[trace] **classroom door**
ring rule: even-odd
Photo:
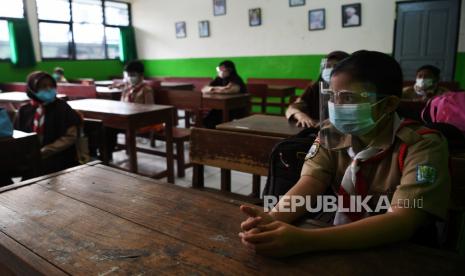
[[[458,25],[460,5],[460,0],[444,0],[442,1],[425,1],[417,2],[397,3],[397,12],[395,30],[395,36],[394,55],[397,61],[400,63],[404,73],[404,80],[415,80],[416,69],[423,65],[428,64],[434,65],[441,69],[441,77],[443,81],[453,81],[455,61],[457,49],[458,29]]]

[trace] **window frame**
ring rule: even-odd
[[[126,2],[117,0],[100,0],[100,6],[102,10],[102,14],[103,20],[102,24],[104,31],[103,39],[104,41],[104,48],[105,58],[91,59],[76,59],[76,44],[74,38],[73,24],[74,24],[72,8],[72,0],[67,0],[69,4],[70,20],[68,21],[49,20],[39,19],[38,9],[36,1],[36,9],[38,24],[37,26],[38,30],[39,44],[41,59],[45,61],[100,61],[115,60],[119,60],[119,57],[115,58],[108,58],[108,46],[106,38],[106,27],[119,28],[124,26],[112,25],[106,24],[105,6],[105,2],[114,2],[126,4],[128,8],[128,13],[129,25],[127,26],[132,26],[132,16],[131,3]],[[42,50],[42,43],[40,40],[40,29],[39,27],[40,23],[68,24],[70,29],[71,35],[71,39],[68,44],[68,48],[69,58],[44,58]]]
[[[22,0],[23,6],[23,17],[21,18],[8,17],[4,17],[0,16],[0,20],[3,20],[8,22],[9,20],[22,19],[26,19],[28,18],[27,15],[26,0]],[[0,63],[11,62],[11,58],[0,58]],[[116,1],[119,2],[121,1]],[[130,21],[131,23],[131,20]]]

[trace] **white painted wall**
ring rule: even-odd
[[[307,0],[305,6],[289,8],[287,0],[227,0],[227,16],[213,16],[212,0],[133,0],[132,5],[133,17],[140,57],[146,59],[239,56],[287,55],[310,54],[323,54],[337,49],[351,52],[361,49],[377,50],[388,53],[392,52],[394,31],[395,4],[397,0]],[[362,26],[354,28],[341,28],[341,4],[362,2]],[[326,30],[320,31],[308,31],[308,9],[326,8]],[[261,7],[263,16],[263,24],[259,27],[248,27],[248,9]],[[202,20],[210,20],[211,38],[198,38],[198,22]],[[176,39],[174,25],[176,21],[187,21],[187,39]],[[460,51],[465,51],[465,3],[462,10]]]

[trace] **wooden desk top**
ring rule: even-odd
[[[103,275],[111,273],[126,275],[178,274],[216,274],[247,275],[251,274],[364,275],[378,273],[393,275],[413,274],[464,275],[465,258],[445,252],[407,244],[401,244],[368,250],[316,253],[308,254],[285,259],[272,259],[259,256],[242,246],[238,237],[239,224],[245,217],[238,211],[239,202],[204,192],[163,183],[100,165],[91,164],[74,168],[63,172],[10,186],[0,189],[0,263],[19,274],[42,273],[48,275],[62,274]]]
[[[96,92],[99,93],[114,93],[119,94],[117,93],[122,93],[122,89],[115,88],[111,88],[103,86],[97,86],[96,88]]]
[[[0,102],[9,103],[13,103],[15,104],[22,103],[30,101],[30,99],[25,92],[2,92],[4,93],[0,93]],[[66,95],[62,94],[57,94],[57,97],[62,99],[66,99],[67,97]]]
[[[101,80],[99,81],[94,81],[94,84],[97,86],[107,86],[105,87],[112,85],[114,81],[112,80]]]
[[[172,106],[160,105],[151,105],[132,103],[117,101],[98,99],[84,99],[82,100],[69,101],[68,103],[73,109],[85,112],[108,114],[123,116],[128,116],[151,112],[169,109],[173,108]]]
[[[296,126],[295,127],[295,123],[289,123],[287,119],[283,116],[264,115],[258,114],[247,117],[229,122],[220,124],[216,126],[217,129],[222,130],[232,131],[239,132],[243,132],[252,134],[286,138],[297,134],[304,129]]]

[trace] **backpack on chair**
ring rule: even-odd
[[[286,139],[275,145],[270,156],[270,163],[267,181],[262,195],[272,195],[278,197],[285,194],[290,189],[294,186],[299,179],[302,167],[305,161],[305,156],[317,137],[318,129],[312,128],[308,128],[303,130],[295,136]]]

